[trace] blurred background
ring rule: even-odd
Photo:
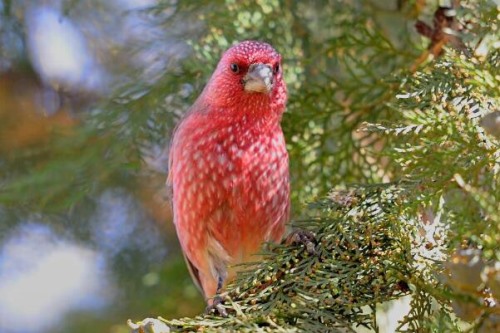
[[[164,190],[167,162],[164,153],[175,114],[184,110],[193,89],[189,79],[180,75],[180,64],[192,51],[184,34],[197,34],[203,26],[195,15],[182,18],[174,17],[178,6],[173,0],[162,4],[149,0],[75,1],[0,1],[0,197],[0,332],[127,332],[126,318],[139,319],[146,316],[181,316],[197,314],[204,309],[203,301],[191,281],[180,254]],[[167,75],[179,75],[172,94],[160,86],[152,93],[150,88]],[[178,110],[166,99],[181,99]]]
[[[168,318],[199,314],[204,308],[204,303],[191,281],[179,250],[164,186],[166,177],[169,136],[176,122],[200,92],[223,51],[237,40],[256,39],[270,42],[282,53],[290,98],[289,107],[283,123],[291,156],[294,217],[300,216],[304,203],[335,185],[390,180],[391,168],[383,161],[367,157],[365,146],[377,147],[376,141],[355,133],[363,121],[393,120],[399,116],[385,105],[384,89],[391,84],[389,74],[399,67],[409,65],[425,48],[428,42],[416,33],[414,24],[417,17],[432,22],[432,14],[440,1],[362,1],[348,0],[299,2],[294,1],[262,0],[251,3],[228,1],[122,0],[0,0],[0,333],[65,332],[127,332],[125,320],[161,316]]]

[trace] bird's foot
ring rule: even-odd
[[[205,310],[205,314],[213,314],[218,315],[222,317],[228,317],[227,311],[226,310],[222,304],[223,303],[223,299],[218,295],[214,297],[206,308]]]
[[[314,233],[310,231],[299,229],[293,231],[286,237],[285,242],[286,245],[304,245],[305,249],[311,256],[317,254],[315,246],[316,241],[316,237]]]

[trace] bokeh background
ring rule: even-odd
[[[175,113],[182,113],[194,89],[191,78],[182,78],[179,64],[192,53],[187,33],[196,37],[204,27],[195,14],[177,18],[175,2],[160,3],[146,0],[78,1],[0,1],[0,197],[0,332],[127,332],[126,318],[139,319],[146,316],[185,316],[201,312],[204,307],[203,300],[191,282],[178,247],[164,190],[167,162],[164,154],[175,114],[167,99],[173,97],[160,84],[155,92],[148,92],[165,75],[177,76],[178,83],[171,87],[182,101]]]
[[[296,1],[260,0],[255,2],[223,1],[126,0],[0,0],[0,333],[68,332],[127,332],[126,319],[162,316],[168,318],[194,315],[203,311],[204,303],[188,275],[177,242],[164,186],[167,170],[168,142],[174,125],[200,92],[224,49],[239,40],[256,39],[271,42],[283,55],[285,72],[290,94],[289,108],[283,122],[291,158],[294,218],[300,216],[305,203],[334,186],[350,183],[369,183],[391,180],[392,167],[382,158],[367,154],[366,146],[381,150],[383,145],[370,135],[362,136],[356,130],[364,121],[379,122],[396,120],[399,116],[388,104],[387,87],[392,85],[390,74],[399,68],[408,68],[427,47],[428,41],[415,31],[414,24],[419,17],[432,23],[432,14],[441,1],[403,0],[341,0],[300,2]]]

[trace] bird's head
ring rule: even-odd
[[[227,50],[220,61],[214,74],[207,85],[205,93],[211,104],[226,108],[235,106],[242,109],[268,109],[281,114],[284,110],[287,97],[286,86],[283,79],[281,56],[272,46],[264,42],[252,41],[245,41],[235,45]]]

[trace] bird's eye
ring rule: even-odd
[[[274,68],[274,74],[280,73],[279,72],[280,68],[279,64],[276,64]]]
[[[233,62],[230,66],[231,71],[234,73],[239,73],[240,69],[238,65],[234,63]]]

